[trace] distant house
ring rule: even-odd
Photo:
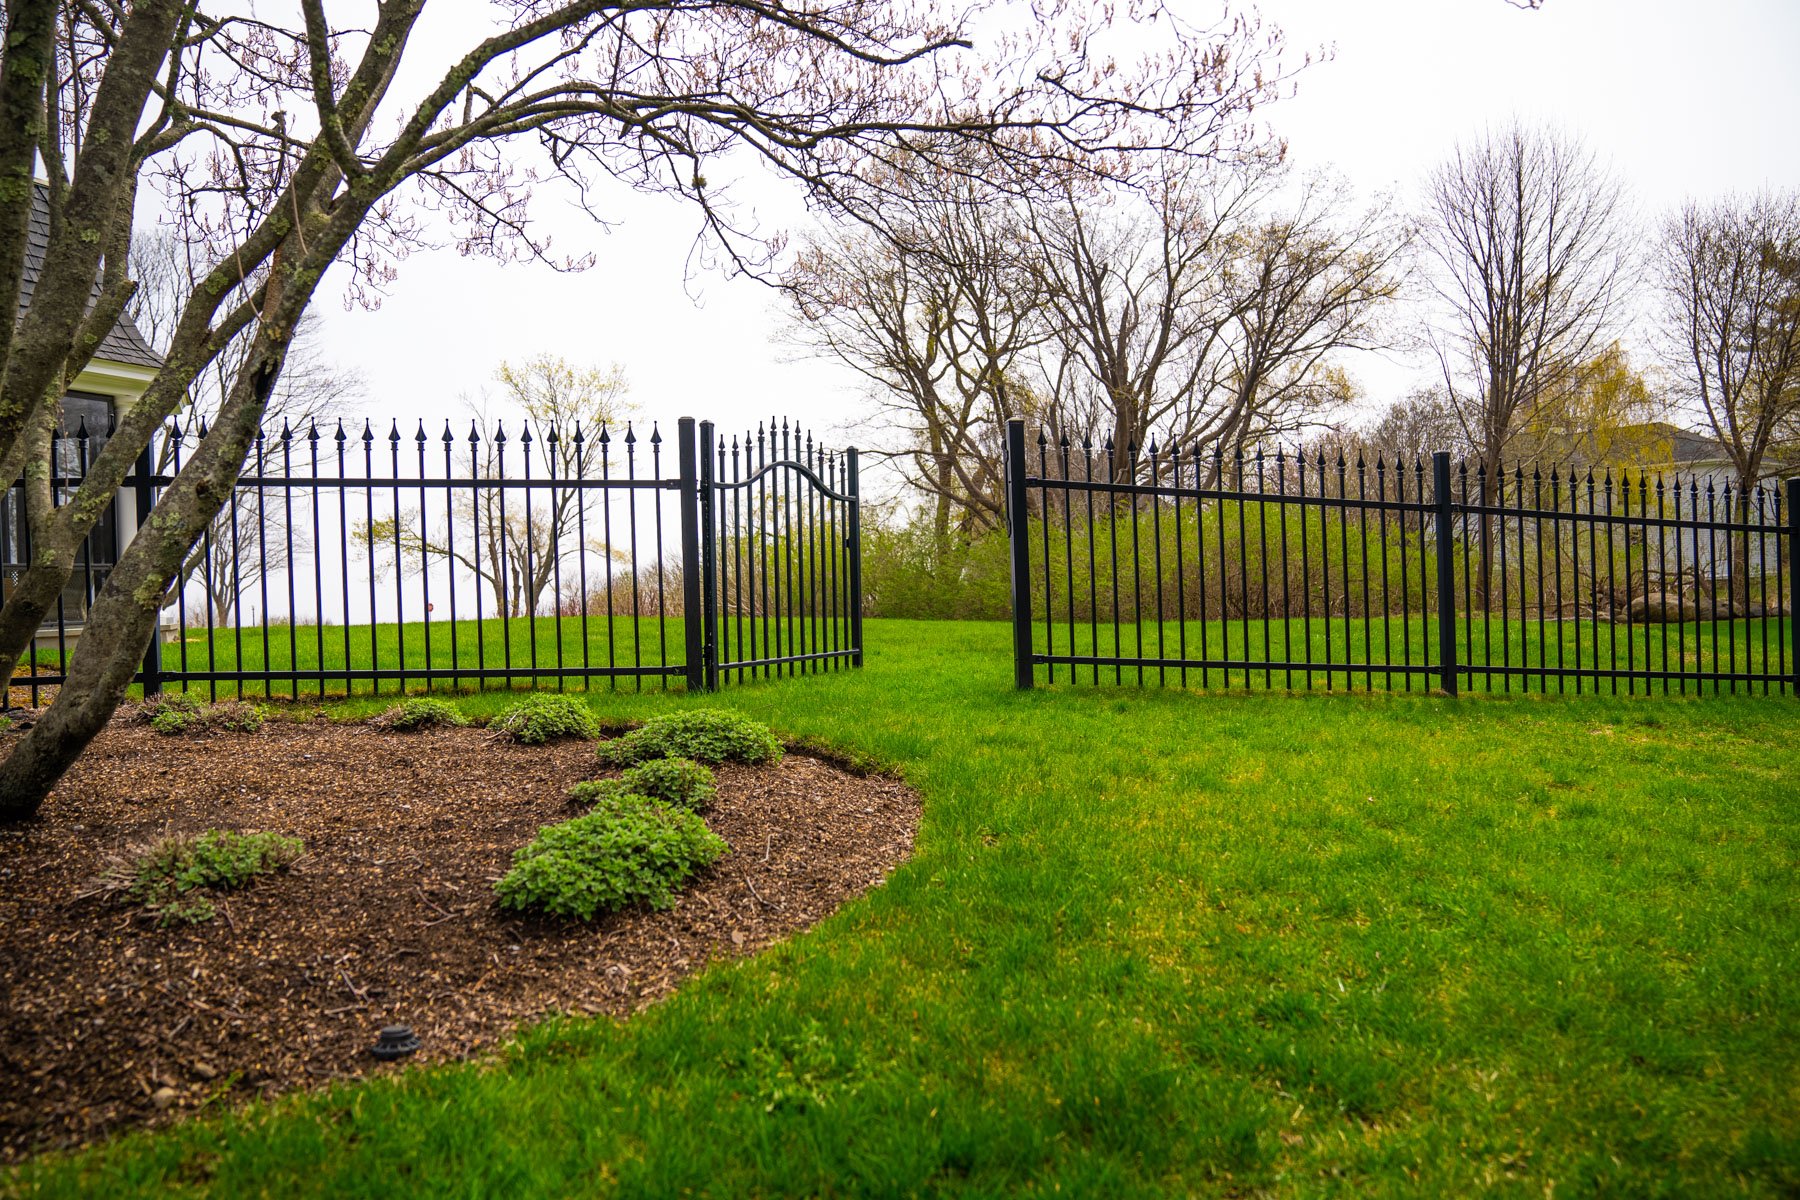
[[[1684,482],[1694,481],[1703,493],[1709,483],[1720,493],[1728,482],[1736,489],[1737,470],[1725,445],[1709,433],[1683,428],[1665,420],[1624,425],[1603,434],[1586,434],[1574,457],[1578,464],[1589,464],[1598,472],[1603,465],[1616,470],[1627,469],[1634,479],[1640,471],[1652,476],[1680,476]],[[1764,484],[1790,473],[1787,464],[1767,460]]]
[[[1622,427],[1609,435],[1602,460],[1615,469],[1624,465],[1634,480],[1642,471],[1653,485],[1657,477],[1679,489],[1680,499],[1667,495],[1661,512],[1670,517],[1678,512],[1682,521],[1731,523],[1738,520],[1735,504],[1727,505],[1727,487],[1736,496],[1738,471],[1725,445],[1710,435],[1663,422],[1650,422]],[[1778,561],[1775,536],[1711,529],[1685,529],[1673,536],[1647,540],[1647,548],[1665,559],[1677,554],[1685,572],[1693,581],[1730,579],[1737,562],[1748,567],[1753,588]],[[1775,480],[1788,473],[1782,464],[1767,463],[1760,496],[1754,496],[1749,518],[1751,525],[1774,524],[1774,509],[1755,505],[1759,497],[1765,506],[1772,504],[1776,491]]]
[[[85,461],[93,461],[119,419],[141,397],[163,362],[128,315],[122,315],[62,400],[55,468],[60,501],[70,495]],[[45,623],[49,642],[79,631],[92,598],[137,526],[136,496],[128,489],[120,495],[88,539],[85,552],[59,603],[60,611],[49,614]],[[0,591],[19,578],[28,559],[27,525],[22,484],[0,496]],[[20,315],[29,306],[43,268],[49,242],[49,212],[46,189],[41,184],[34,190],[20,295]]]

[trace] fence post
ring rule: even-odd
[[[719,691],[719,665],[717,598],[717,548],[715,514],[714,424],[703,420],[698,426],[699,494],[701,529],[702,597],[701,601],[704,690],[711,692]]]
[[[863,666],[863,598],[860,527],[860,483],[858,450],[851,446],[846,453],[846,493],[849,497],[849,526],[846,542],[849,559],[849,610],[852,664],[857,667]]]
[[[1791,684],[1795,696],[1800,699],[1800,476],[1786,480],[1786,501],[1788,528],[1788,595],[1790,630],[1789,644]]]
[[[141,530],[149,521],[154,498],[153,472],[154,464],[151,447],[147,445],[137,460],[135,487],[135,522],[137,530]],[[143,660],[141,672],[143,696],[147,698],[161,692],[161,614],[159,610],[152,627],[150,640]]]
[[[1436,523],[1436,548],[1440,686],[1445,695],[1457,697],[1457,650],[1455,636],[1453,545],[1453,512],[1450,482],[1450,454],[1440,451],[1433,454],[1433,479]]]
[[[1010,581],[1016,689],[1027,690],[1034,686],[1028,534],[1024,421],[1019,418],[1009,418],[1006,427],[1005,456],[1006,516],[1010,555]]]
[[[695,420],[689,416],[678,419],[679,502],[683,575],[683,603],[686,685],[689,692],[705,691],[705,660],[702,585],[701,541],[699,511],[699,487]]]

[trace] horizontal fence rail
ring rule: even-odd
[[[1429,462],[1352,462],[1285,450],[1198,454],[1153,443],[1143,453],[1038,433],[1008,424],[1005,457],[1016,682],[1247,688],[1558,692],[1799,694],[1795,511],[1800,481],[1739,491],[1711,478],[1517,465],[1495,473],[1440,453]]]
[[[525,422],[435,430],[338,421],[286,426],[258,437],[230,501],[191,555],[137,679],[145,691],[201,689],[208,698],[296,698],[522,686],[714,689],[723,684],[861,665],[860,509],[855,451],[827,450],[796,424],[771,422],[724,445],[708,424],[682,418],[672,447],[653,423],[648,433]],[[37,706],[52,696],[111,563],[207,431],[204,424],[173,423],[118,494],[115,522],[88,539],[81,565],[4,703]],[[6,495],[0,521],[0,604],[31,560],[23,485]],[[71,496],[92,456],[86,426],[59,436],[52,484],[57,504]]]

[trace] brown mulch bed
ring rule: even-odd
[[[6,710],[30,710],[35,706],[45,706],[52,702],[60,688],[59,684],[39,684],[34,692],[30,680],[35,676],[61,676],[60,668],[27,664],[21,664],[16,667],[11,681],[6,702]]]
[[[810,925],[882,879],[909,856],[920,810],[916,796],[891,779],[857,777],[817,759],[790,753],[777,767],[720,767],[720,797],[705,819],[734,849],[690,884],[672,910],[619,913],[588,926],[502,914],[491,885],[541,825],[573,816],[566,787],[597,772],[590,744],[523,747],[493,741],[476,728],[405,734],[317,722],[268,724],[260,733],[170,737],[118,722],[98,739],[28,827],[0,832],[0,1158],[87,1141],[119,1127],[159,1123],[207,1105],[387,1070],[367,1052],[380,1025],[408,1023],[424,1042],[409,1062],[463,1058],[499,1043],[520,1023],[551,1012],[627,1014],[662,996],[706,962],[748,953]],[[304,838],[308,855],[291,870],[218,898],[219,915],[205,924],[159,930],[153,918],[103,897],[78,898],[112,852],[163,834],[209,829],[274,830]]]

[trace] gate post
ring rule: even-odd
[[[702,565],[701,588],[703,687],[708,692],[719,691],[717,551],[715,512],[714,424],[710,421],[702,421],[698,428],[699,501],[701,522],[700,556]]]
[[[681,417],[678,422],[679,501],[683,574],[683,604],[686,688],[691,692],[705,691],[705,645],[703,618],[701,543],[699,512],[699,487],[695,420],[690,417]]]
[[[1010,554],[1010,581],[1016,689],[1027,690],[1034,687],[1034,670],[1032,659],[1031,602],[1029,571],[1029,552],[1024,421],[1019,418],[1009,418],[1006,426],[1005,457],[1006,517]]]
[[[1453,513],[1450,483],[1450,455],[1440,450],[1433,454],[1433,479],[1436,525],[1436,547],[1440,685],[1443,692],[1450,697],[1457,697],[1457,650],[1455,637],[1454,572],[1452,563]]]
[[[148,444],[137,459],[135,487],[135,524],[138,531],[148,523],[154,499],[153,475],[154,465],[151,448]],[[159,694],[161,690],[161,610],[156,616],[141,668],[143,696],[147,698]]]
[[[1786,499],[1788,530],[1788,595],[1790,630],[1789,644],[1791,685],[1796,698],[1800,698],[1800,476],[1786,480]]]
[[[849,527],[846,544],[849,556],[849,609],[852,665],[860,668],[863,664],[863,598],[860,527],[860,483],[858,450],[851,446],[846,452],[846,493],[849,497]]]

